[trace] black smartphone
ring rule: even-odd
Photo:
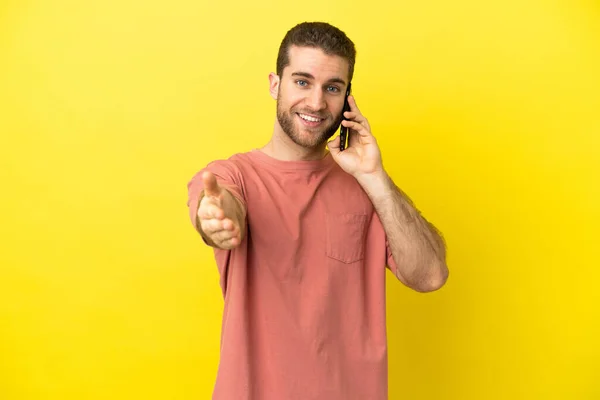
[[[348,128],[342,125],[340,125],[340,144],[339,148],[341,152],[342,151],[346,148],[346,144],[348,137]],[[350,107],[348,101],[348,96],[350,95],[351,91],[351,83],[349,83],[345,94],[344,107],[343,106],[342,117],[346,111],[350,111]],[[343,119],[346,120],[345,116]]]

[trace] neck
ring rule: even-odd
[[[259,150],[274,158],[283,161],[295,161],[318,160],[323,159],[327,153],[326,149],[326,145],[322,145],[317,148],[306,148],[299,145],[292,141],[289,137],[281,128],[277,122],[276,122],[271,140]]]

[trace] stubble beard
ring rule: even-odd
[[[277,117],[279,124],[286,135],[296,144],[308,149],[317,149],[321,147],[334,135],[342,121],[343,117],[341,113],[338,117],[329,124],[317,130],[308,130],[309,134],[302,135],[301,129],[295,121],[298,112],[302,113],[304,111],[293,108],[288,111],[284,110],[279,97],[277,100]],[[308,114],[318,115],[320,117],[327,117],[324,115],[307,111],[305,112]]]

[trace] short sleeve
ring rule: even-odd
[[[388,238],[381,221],[377,213],[373,212],[372,226],[370,233],[372,236],[372,245],[377,248],[378,256],[378,262],[385,263],[385,268],[389,269],[398,278],[398,270],[396,261],[393,256],[390,244]]]
[[[244,193],[242,176],[235,162],[231,160],[218,160],[210,163],[194,175],[187,185],[188,189],[188,199],[187,204],[189,211],[189,216],[193,226],[199,233],[199,228],[197,224],[197,213],[201,196],[204,189],[202,178],[203,172],[207,170],[213,173],[217,180],[218,184],[225,188],[246,208],[246,202]]]
[[[397,265],[393,257],[389,243],[386,236],[385,244],[386,246],[386,254],[387,266],[394,275],[397,276]]]

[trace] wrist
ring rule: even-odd
[[[393,187],[392,180],[384,169],[372,173],[356,175],[355,178],[364,190],[372,200],[389,197],[391,187]]]

